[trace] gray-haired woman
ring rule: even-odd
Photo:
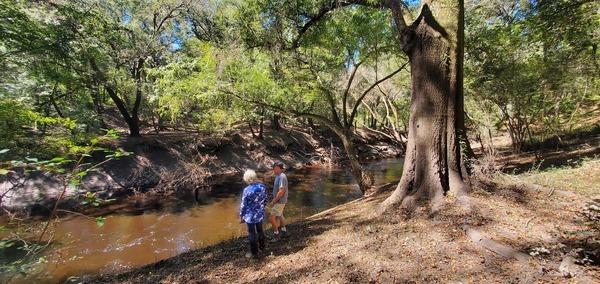
[[[240,223],[246,223],[249,237],[251,253],[245,254],[247,258],[253,257],[258,258],[259,249],[264,251],[265,245],[265,237],[263,229],[264,209],[267,203],[268,195],[266,190],[266,186],[258,181],[256,173],[252,170],[247,170],[244,174],[243,179],[249,185],[244,188],[240,208]]]

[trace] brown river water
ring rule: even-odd
[[[43,279],[22,279],[13,283],[59,283],[65,281],[68,277],[104,273],[114,273],[134,268],[175,256],[184,252],[208,246],[230,238],[247,235],[245,225],[238,223],[238,212],[241,199],[240,195],[243,188],[242,174],[229,177],[228,181],[213,186],[213,192],[219,193],[211,195],[205,204],[198,204],[191,197],[179,203],[176,208],[149,211],[136,215],[111,215],[104,221],[104,225],[99,227],[94,219],[76,215],[60,219],[53,228],[55,246],[48,250],[46,257],[47,262],[39,267],[48,276]],[[285,210],[286,220],[292,222],[361,197],[360,191],[348,170],[340,168],[328,169],[317,168],[286,171],[290,185],[288,203]],[[402,171],[403,159],[390,159],[372,162],[365,165],[366,169],[373,172],[376,186],[399,179]],[[274,175],[269,172],[257,174],[266,184],[271,195]],[[265,223],[265,230],[269,233],[270,225]]]

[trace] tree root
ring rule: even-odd
[[[528,254],[521,252],[509,247],[496,242],[484,236],[478,231],[473,229],[466,225],[463,225],[462,228],[465,232],[471,239],[475,243],[497,254],[511,259],[515,259],[518,261],[526,261],[530,259],[530,257]]]

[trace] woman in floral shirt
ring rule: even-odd
[[[265,246],[265,237],[263,229],[264,209],[267,203],[268,195],[265,185],[257,181],[257,174],[252,170],[248,170],[244,173],[243,180],[250,185],[244,188],[242,198],[240,209],[240,223],[246,223],[248,231],[251,251],[252,252],[245,255],[249,258],[251,257],[258,258],[258,250],[264,250]]]

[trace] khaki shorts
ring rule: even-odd
[[[279,217],[283,215],[283,211],[286,204],[278,203],[274,205],[271,210],[271,215]]]

